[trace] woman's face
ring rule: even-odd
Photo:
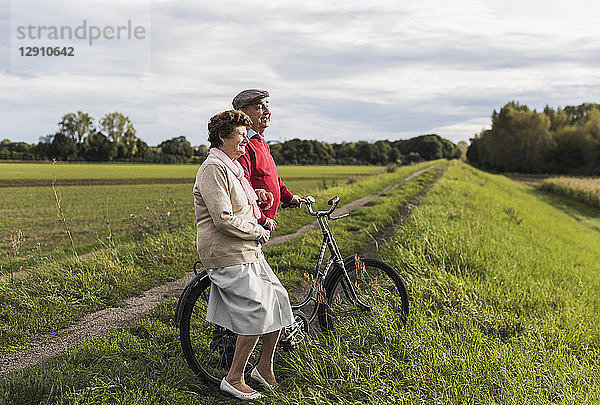
[[[245,126],[239,126],[234,128],[232,132],[228,138],[222,138],[223,144],[219,149],[226,153],[232,160],[235,160],[244,154],[246,146],[248,143],[247,130]]]

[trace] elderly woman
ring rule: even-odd
[[[257,202],[266,203],[272,202],[272,196],[263,190],[253,190],[244,175],[244,171],[236,160],[245,153],[245,148],[248,143],[247,129],[252,123],[249,117],[241,111],[232,110],[220,113],[212,117],[208,125],[210,153],[198,171],[194,188],[195,208],[197,223],[197,246],[199,255],[212,283],[207,312],[207,321],[231,330],[238,335],[232,364],[227,375],[221,382],[220,389],[238,398],[248,400],[259,398],[260,394],[247,385],[244,380],[244,370],[249,357],[259,338],[263,339],[262,353],[258,365],[251,371],[251,377],[268,388],[276,384],[273,368],[273,355],[280,331],[294,321],[288,295],[262,254],[261,245],[269,240],[270,232],[257,223],[261,215]]]

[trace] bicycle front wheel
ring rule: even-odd
[[[358,298],[358,303],[353,300],[345,275],[341,268],[335,268],[331,275],[325,283],[327,305],[321,305],[319,313],[319,322],[322,329],[331,331],[347,317],[370,315],[389,317],[394,317],[402,323],[406,322],[409,310],[408,295],[406,287],[402,279],[396,270],[386,263],[375,259],[361,258],[357,255],[345,260],[346,271]],[[362,308],[361,303],[367,306]]]
[[[210,278],[206,277],[197,284],[183,304],[180,325],[180,340],[185,359],[190,367],[196,374],[211,383],[218,385],[227,374],[232,362],[237,338],[236,334],[229,330],[206,321],[206,316],[211,286]],[[246,372],[250,371],[258,361],[260,350],[254,350],[246,367]]]

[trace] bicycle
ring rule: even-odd
[[[382,307],[390,308],[397,314],[402,323],[406,322],[409,310],[408,295],[404,281],[393,267],[379,260],[354,255],[343,258],[329,227],[329,222],[345,218],[349,213],[336,217],[331,217],[341,198],[336,195],[327,202],[332,208],[322,211],[314,211],[312,207],[316,200],[311,196],[300,199],[307,207],[309,214],[316,217],[322,232],[323,239],[315,269],[309,277],[310,285],[308,293],[301,302],[292,306],[295,319],[292,325],[283,329],[280,335],[278,347],[284,350],[291,350],[307,336],[311,325],[317,318],[322,331],[333,331],[337,322],[343,322],[343,318],[358,313],[367,313]],[[198,271],[197,266],[201,264],[198,260],[194,265],[195,276],[186,287],[179,298],[175,316],[180,332],[180,339],[185,359],[195,374],[210,382],[218,385],[227,372],[230,366],[237,336],[233,332],[206,321],[206,312],[210,290],[210,279],[205,271]],[[254,366],[258,360],[260,350],[254,350],[246,369],[247,374]],[[311,304],[313,305],[309,316],[301,310]],[[330,253],[329,259],[325,262],[325,254],[328,249]]]

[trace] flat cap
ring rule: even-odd
[[[243,108],[256,102],[264,98],[269,97],[269,92],[265,90],[257,89],[248,89],[244,90],[234,97],[232,102],[233,108],[237,110]]]

